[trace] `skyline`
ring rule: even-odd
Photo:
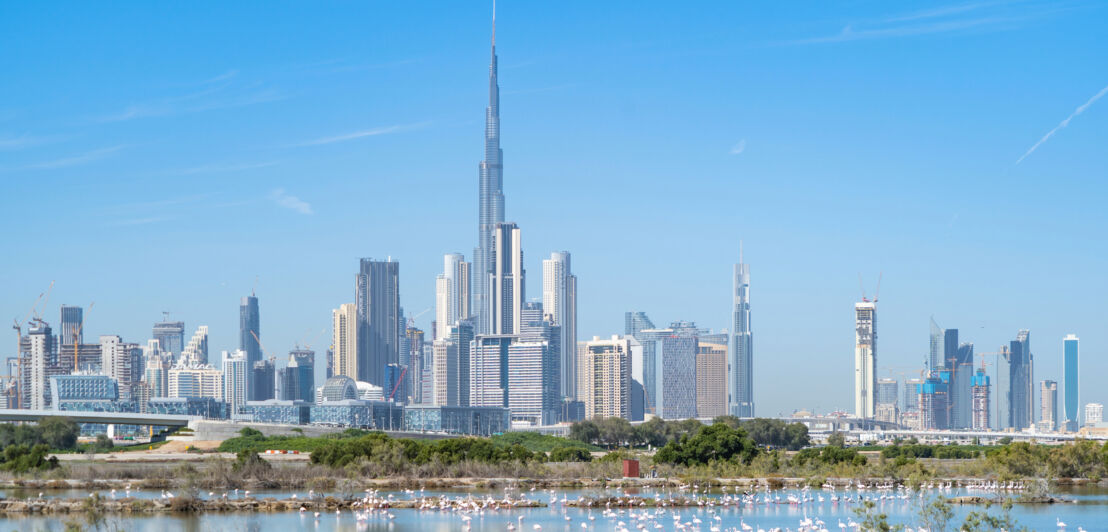
[[[568,196],[549,196],[554,188],[534,185],[533,175],[542,167],[543,157],[535,154],[534,140],[542,138],[530,116],[541,110],[542,99],[527,105],[527,93],[516,93],[518,102],[505,104],[506,122],[519,129],[505,137],[524,159],[511,165],[520,177],[509,186],[515,207],[504,219],[518,222],[523,231],[525,268],[536,272],[541,258],[562,248],[574,254],[574,273],[580,278],[579,340],[620,332],[623,311],[644,310],[660,326],[678,320],[694,320],[700,327],[726,328],[729,320],[730,265],[735,262],[739,238],[747,242],[748,261],[753,265],[752,285],[755,287],[751,303],[757,318],[755,328],[755,370],[760,377],[797,379],[810,382],[813,376],[788,373],[792,363],[774,364],[778,360],[795,360],[813,366],[815,376],[842,383],[822,405],[812,404],[817,395],[798,394],[786,402],[767,387],[755,387],[760,413],[788,412],[792,407],[848,410],[852,317],[849,309],[859,297],[854,286],[856,271],[861,270],[868,278],[883,270],[886,275],[882,305],[881,354],[878,361],[878,378],[889,376],[881,367],[901,363],[918,365],[926,354],[926,316],[935,315],[949,328],[960,328],[966,341],[972,341],[984,352],[1007,342],[1018,329],[1030,328],[1037,339],[1035,380],[1061,380],[1061,338],[1071,332],[1085,340],[1082,370],[1096,375],[1106,367],[1097,363],[1096,353],[1104,351],[1105,342],[1097,338],[1106,318],[1096,305],[1105,283],[1094,272],[1104,269],[1103,244],[1095,249],[1098,216],[1101,221],[1105,215],[1092,207],[1104,196],[1093,193],[1071,198],[1080,208],[1075,212],[1062,208],[1061,214],[1070,214],[1070,219],[1052,217],[1060,212],[1047,210],[1039,215],[1007,221],[1008,230],[982,236],[971,229],[990,218],[973,212],[955,209],[942,236],[951,240],[944,243],[922,240],[920,235],[943,225],[942,220],[891,220],[891,228],[880,222],[863,229],[854,215],[870,199],[878,207],[873,210],[888,217],[901,214],[905,205],[878,203],[881,192],[852,198],[863,180],[844,192],[830,188],[820,190],[820,183],[798,179],[799,188],[813,186],[807,193],[786,186],[776,189],[766,183],[743,183],[744,186],[730,191],[724,181],[725,171],[707,176],[704,180],[683,182],[693,190],[681,191],[652,186],[648,190],[626,190],[632,183],[615,176],[608,185],[625,192],[618,197],[643,210],[621,211],[610,226],[621,229],[618,232],[590,235],[585,227],[597,227],[591,217],[578,221],[563,217]],[[223,318],[235,301],[247,294],[256,276],[258,283],[262,329],[275,336],[261,336],[268,355],[281,359],[295,341],[312,342],[318,356],[323,340],[298,331],[327,328],[330,310],[349,301],[349,274],[356,270],[356,257],[391,257],[401,263],[400,299],[407,316],[433,306],[435,285],[433,284],[443,253],[466,250],[472,238],[467,222],[443,232],[445,228],[410,215],[427,210],[422,202],[407,205],[390,219],[373,219],[377,213],[360,213],[370,219],[343,233],[348,244],[334,252],[335,242],[344,240],[328,234],[329,238],[319,238],[334,222],[335,198],[329,205],[326,199],[329,185],[331,192],[349,188],[351,193],[358,190],[357,178],[332,178],[317,188],[302,181],[295,185],[287,176],[280,188],[265,177],[268,172],[278,172],[287,164],[266,162],[227,163],[222,173],[198,166],[176,176],[193,176],[192,183],[216,185],[215,179],[245,175],[243,181],[256,186],[255,196],[248,203],[217,208],[236,212],[224,227],[243,227],[246,238],[210,241],[215,250],[225,252],[208,254],[201,237],[219,234],[220,230],[197,220],[150,220],[157,217],[135,218],[146,223],[76,226],[83,219],[80,205],[88,191],[82,193],[80,186],[63,186],[60,194],[43,193],[51,201],[57,201],[59,214],[76,204],[78,217],[48,233],[57,243],[27,245],[34,237],[8,234],[32,253],[1,267],[3,310],[21,317],[36,295],[53,279],[59,280],[51,300],[51,309],[59,302],[86,308],[91,338],[100,334],[120,334],[130,343],[148,339],[150,327],[166,309],[173,311],[170,319],[186,321],[186,331],[203,324],[212,328],[212,352],[233,349],[234,322]],[[1104,154],[1088,149],[1097,138],[1095,116],[1103,117],[1104,110],[1087,104],[1066,130],[1066,144],[1060,134],[1050,144],[1035,145],[1038,151],[1021,160],[1019,172],[1033,172],[1044,167],[1032,164],[1061,160],[1044,154],[1048,147],[1085,151],[1070,152],[1084,158],[1066,161],[1080,169],[1083,163],[1091,169],[1083,172],[1073,171],[1067,178],[1080,184],[1083,178],[1092,181],[1104,165]],[[96,166],[107,172],[122,160],[130,159],[126,148],[105,148],[80,155],[27,164],[17,171],[5,168],[5,178],[23,176],[27,172],[54,172],[55,185],[72,184],[84,179],[98,180]],[[383,126],[308,141],[309,147],[379,139],[385,145],[352,147],[351,152],[332,153],[333,163],[349,164],[350,153],[367,150],[383,155],[417,142],[411,137],[431,134],[437,121],[419,127]],[[1057,237],[1049,221],[1073,230],[1065,222],[1089,232],[1088,248],[1064,255],[1049,263],[1047,253],[1029,254],[1028,264],[993,264],[1014,255],[1023,258],[1023,254],[1009,251],[1023,241],[1018,236]],[[756,205],[756,201],[743,201],[761,215],[749,215],[745,227],[736,231],[728,222],[714,222],[712,211],[729,207],[713,190],[761,194],[768,204]],[[458,166],[450,174],[456,188],[448,188],[464,200],[453,199],[430,210],[443,209],[444,216],[455,220],[472,220],[472,166]],[[764,171],[786,161],[755,153],[755,141],[748,143],[745,137],[729,148],[725,146],[718,151],[739,174],[765,164]],[[147,194],[146,203],[159,202],[164,210],[175,206],[211,211],[210,203],[221,201],[228,187],[212,196],[160,197],[156,188],[137,181],[128,183],[139,195]],[[1046,266],[1040,270],[1064,275],[1067,268],[1078,273],[1076,280],[1058,280],[1054,297],[1042,295],[1046,290],[1028,289],[1027,273],[1036,262]],[[596,213],[584,190],[604,190],[605,183],[596,175],[563,177],[567,185],[576,181],[578,193],[572,196],[577,212]],[[118,249],[129,252],[138,260],[110,260],[88,254],[103,249],[108,240],[96,232],[112,231],[112,237],[131,238],[132,246]],[[909,203],[909,214],[930,213],[927,200],[950,200],[956,204],[971,200],[938,194],[928,199],[925,186],[917,190],[905,184],[901,200],[914,196],[917,203]],[[774,208],[800,200],[812,203],[796,210],[798,215],[813,206],[804,228],[777,225],[782,214]],[[5,199],[0,206],[9,225],[26,219],[34,203]],[[647,207],[663,208],[688,199],[705,206],[678,212],[682,217],[667,216],[666,209],[653,217],[631,218],[630,214],[642,215]],[[350,244],[382,230],[393,230],[416,244],[394,242],[391,245]],[[134,246],[169,232],[181,248],[156,254],[147,247]],[[409,180],[410,190],[396,190],[385,196],[400,201],[443,184]],[[683,261],[614,266],[626,259],[628,248],[637,256],[660,258],[659,254],[671,254]],[[1046,186],[1012,180],[1002,184],[1019,189],[1021,183],[1043,205],[1050,204]],[[1005,199],[1001,187],[989,188],[1016,173],[1015,165],[989,183],[975,183],[987,189],[989,199]],[[175,257],[211,256],[211,264],[188,262],[183,267],[171,265]],[[951,309],[968,294],[985,300],[963,311]],[[843,261],[836,265],[834,259],[816,267],[797,266],[813,257],[837,258]],[[834,210],[853,211],[843,218],[829,216],[830,224],[811,223]],[[365,180],[372,190],[391,190],[384,178]],[[1063,244],[1080,241],[1079,230],[1063,234],[1055,250]],[[811,330],[816,342],[790,334],[798,326]],[[587,95],[567,89],[530,94],[578,93],[564,99],[578,101]],[[37,146],[6,149],[17,157],[40,150]],[[988,281],[1009,281],[1005,289],[989,294]],[[1081,402],[1106,402],[1091,394],[1090,385],[1083,390]],[[611,195],[595,194],[596,208],[613,203]],[[29,142],[27,136],[10,136],[5,147]],[[9,189],[29,193],[23,179],[9,183]],[[474,137],[476,129],[468,122],[461,128],[461,137]],[[1072,315],[1054,310],[1066,303],[1078,302]],[[295,263],[314,261],[318,256],[321,270],[311,270]],[[533,275],[526,291],[532,295],[542,293]],[[627,162],[627,152],[615,153],[608,163]],[[1043,312],[1031,316],[1028,301],[1038,301]],[[306,281],[319,278],[322,292],[303,297],[317,285]],[[460,143],[473,161],[472,139]],[[258,256],[247,264],[238,264],[241,254]],[[858,241],[868,241],[873,248],[859,253]],[[653,224],[653,232],[634,231],[646,222]],[[274,217],[272,208],[288,210],[286,217]],[[100,264],[100,272],[73,267]],[[129,306],[126,297],[112,298],[114,292],[131,293]],[[697,228],[707,234],[698,239],[688,234]],[[651,163],[659,162],[652,154],[637,154]],[[767,145],[780,157],[785,146]],[[1047,125],[1025,124],[1026,133]],[[1052,107],[1073,107],[1074,103],[1052,102]],[[527,35],[517,26],[506,35]],[[568,121],[583,120],[585,112],[572,115]],[[664,135],[664,127],[654,127],[655,138]],[[149,114],[148,119],[173,118],[169,115]],[[5,132],[11,118],[0,122],[0,132]],[[427,315],[417,324],[429,331]],[[43,313],[44,318],[54,324],[52,310]],[[313,252],[307,257],[297,255],[303,247]],[[831,291],[824,298],[814,296],[821,289]],[[787,173],[768,173],[766,177],[788,177]],[[97,184],[121,185],[110,178]],[[65,222],[48,218],[43,226]],[[153,300],[144,291],[169,300]],[[1074,132],[1084,125],[1084,139]],[[974,183],[960,183],[972,192]],[[95,309],[88,309],[88,301],[96,301]],[[234,80],[238,73],[216,82]],[[659,286],[657,280],[676,280]],[[851,167],[838,160],[841,170]],[[1082,201],[1089,202],[1085,210],[1080,209]],[[930,257],[945,257],[946,261],[936,261]],[[1071,289],[1083,285],[1084,293]],[[562,168],[579,169],[575,163]],[[314,154],[326,163],[326,155]],[[968,235],[954,235],[957,231],[967,231]],[[170,267],[159,275],[158,267]],[[1067,177],[1052,176],[1064,183]],[[1040,242],[1040,249],[1053,249]],[[202,302],[189,299],[200,295]],[[218,288],[213,280],[222,279]],[[1013,284],[1015,278],[1025,284]]]

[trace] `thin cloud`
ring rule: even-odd
[[[0,151],[12,151],[25,149],[49,143],[58,140],[58,137],[33,136],[25,134],[17,136],[0,136]]]
[[[186,94],[131,104],[118,112],[94,118],[93,121],[102,123],[126,121],[135,119],[157,117],[247,106],[281,100],[287,97],[274,89],[260,89],[258,83],[248,84],[237,83],[233,80],[238,77],[238,70],[231,70],[225,73],[194,83],[205,88]]]
[[[293,195],[286,193],[283,188],[273,189],[269,196],[270,199],[280,206],[294,211],[304,215],[310,215],[314,213],[310,204]]]
[[[741,154],[745,151],[746,145],[746,139],[741,139],[737,144],[732,147],[729,151],[730,155],[737,155]]]
[[[383,135],[401,131],[419,128],[429,124],[429,122],[420,122],[422,123],[403,125],[393,125],[358,131],[339,135],[320,138],[294,145],[297,146],[311,146],[328,144],[353,140],[366,137]]]
[[[54,169],[80,165],[102,159],[126,147],[123,144],[116,146],[103,148],[82,153],[74,156],[36,163],[25,166],[28,169]]]
[[[235,172],[273,166],[279,163],[276,161],[266,161],[268,162],[246,163],[216,164],[202,165],[170,172],[175,175],[188,175],[210,173],[222,173]]]
[[[1072,113],[1054,128],[1045,135],[1014,163],[1019,166],[1019,164],[1059,131],[1068,126],[1071,120],[1082,113],[1094,103],[1108,92],[1108,86],[1106,86],[1097,93],[1086,102],[1080,106]]]
[[[1055,8],[1057,4],[989,1],[940,7],[881,18],[853,22],[844,26],[839,33],[776,43],[780,45],[796,45],[834,43],[853,41],[905,37],[958,32],[980,29],[999,29],[1014,28],[1020,23],[1040,16]],[[1020,8],[1020,12],[1014,12],[1011,8]]]

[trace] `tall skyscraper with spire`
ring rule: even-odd
[[[500,129],[498,71],[495,43],[495,2],[493,8],[491,55],[489,71],[489,103],[486,110],[485,145],[484,159],[479,166],[479,230],[478,247],[474,250],[472,308],[478,335],[489,332],[490,322],[490,299],[491,289],[489,275],[494,268],[492,248],[493,244],[493,234],[498,223],[504,222],[504,202],[502,172],[502,151],[500,147]]]
[[[740,243],[740,262],[734,265],[733,274],[733,307],[732,348],[730,352],[730,403],[729,407],[731,415],[747,418],[754,416],[753,390],[753,353],[749,293],[750,283],[749,266],[743,262],[742,248]]]

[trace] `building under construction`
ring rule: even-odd
[[[983,367],[978,369],[972,379],[972,386],[971,390],[972,398],[972,428],[975,430],[988,430],[990,425],[990,405],[989,401],[990,383],[989,376],[985,374],[985,369]]]

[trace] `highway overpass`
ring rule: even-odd
[[[0,422],[36,422],[45,417],[57,417],[69,419],[79,423],[89,423],[127,425],[144,425],[166,427],[183,427],[188,425],[190,421],[202,419],[194,416],[156,414],[68,411],[17,409],[0,409]]]

